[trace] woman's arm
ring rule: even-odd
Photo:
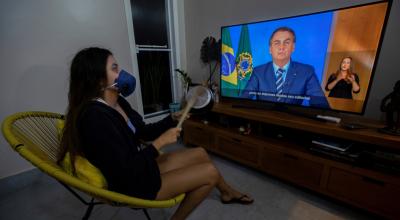
[[[138,129],[138,133],[137,134],[139,138],[145,141],[153,141],[166,131],[176,125],[176,122],[174,122],[170,114],[168,116],[161,120],[155,123],[144,124]]]
[[[128,115],[133,125],[135,126],[136,130],[136,134],[138,138],[144,141],[153,141],[170,128],[175,126],[177,122],[174,122],[172,117],[169,115],[163,119],[155,123],[152,123],[146,124],[143,120],[142,116],[134,110],[132,108],[130,105],[124,98],[120,97],[119,102]]]
[[[180,136],[181,128],[172,128],[170,129],[169,129],[153,141],[152,145],[158,150],[159,150],[164,146],[168,144],[174,143],[176,142],[178,137]]]
[[[152,146],[137,152],[132,152],[132,154],[127,154],[128,149],[136,149],[136,146],[131,146],[126,140],[125,134],[123,133],[121,129],[115,121],[116,119],[104,112],[92,109],[86,112],[81,119],[79,127],[79,131],[83,146],[85,149],[83,153],[91,155],[96,155],[113,160],[118,159],[125,158],[127,162],[135,160],[140,162],[144,157],[153,158],[158,157],[158,151]]]
[[[328,91],[332,90],[341,79],[340,79],[333,74],[332,73],[328,80],[327,84],[325,88],[326,91]]]
[[[357,75],[358,74],[355,74],[350,77],[349,78],[350,82],[351,80],[352,85],[352,89],[353,93],[358,93],[360,92],[359,79]]]

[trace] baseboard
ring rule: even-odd
[[[29,185],[34,181],[41,175],[43,174],[41,171],[36,168],[31,168],[29,169],[21,172],[17,174],[0,179],[0,197],[2,197],[10,193],[12,193],[17,191]]]
[[[30,167],[17,171],[18,172],[9,173],[3,176],[0,176],[0,181],[9,177],[15,176],[29,171],[33,169],[37,169],[36,168],[35,166],[28,166]]]

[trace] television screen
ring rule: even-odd
[[[389,10],[389,1],[375,3],[299,16],[221,27],[221,34],[222,44],[220,85],[222,97],[298,105],[363,114],[371,83],[387,15]]]

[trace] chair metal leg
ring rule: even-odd
[[[88,207],[85,214],[82,219],[84,220],[88,220],[95,205],[105,204],[102,202],[94,202],[94,200],[93,196],[90,202],[85,201],[82,197],[67,185],[60,181],[59,182],[69,191],[84,204],[88,206]],[[151,220],[151,218],[146,208],[130,208],[136,210],[142,209],[147,219],[147,220]]]
[[[88,205],[88,207],[85,214],[82,219],[83,220],[88,220],[90,216],[92,211],[95,204],[93,201],[94,201],[94,199],[93,197]]]
[[[90,202],[85,201],[81,196],[70,187],[62,182],[60,181],[58,182],[61,184],[70,192],[78,199],[84,204],[88,206],[88,207],[84,216],[82,219],[84,220],[88,220],[95,205],[100,205],[105,203],[99,202],[94,202],[94,200],[93,196]]]
[[[147,220],[151,220],[151,219],[147,211],[147,209],[142,209],[144,213],[146,216]]]
[[[58,182],[62,185],[70,192],[78,199],[83,203],[83,204],[88,205],[91,203],[93,203],[93,205],[96,205],[103,204],[105,203],[99,202],[91,202],[93,201],[89,202],[85,201],[82,197],[67,185],[60,181]],[[92,199],[94,199],[93,197]]]

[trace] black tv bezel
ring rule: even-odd
[[[222,65],[220,65],[220,83],[219,89],[221,100],[242,101],[246,101],[252,105],[257,105],[257,103],[268,104],[284,105],[285,106],[298,107],[306,109],[315,109],[334,112],[341,113],[348,113],[358,115],[364,115],[365,111],[369,98],[370,93],[372,88],[372,83],[374,79],[376,68],[378,62],[382,44],[386,32],[386,28],[391,9],[392,4],[392,0],[384,0],[362,4],[345,7],[327,10],[298,15],[271,19],[259,21],[237,24],[221,26],[220,31],[220,39],[222,39],[222,30],[223,28],[239,26],[266,22],[268,21],[272,21],[311,15],[329,12],[342,10],[383,3],[387,3],[388,5],[383,24],[374,62],[371,72],[371,76],[369,82],[368,87],[361,112],[356,112],[341,110],[334,109],[330,109],[314,106],[304,106],[300,104],[296,104],[276,102],[264,100],[253,100],[245,98],[224,96],[222,94],[222,79],[221,75],[222,69]]]

